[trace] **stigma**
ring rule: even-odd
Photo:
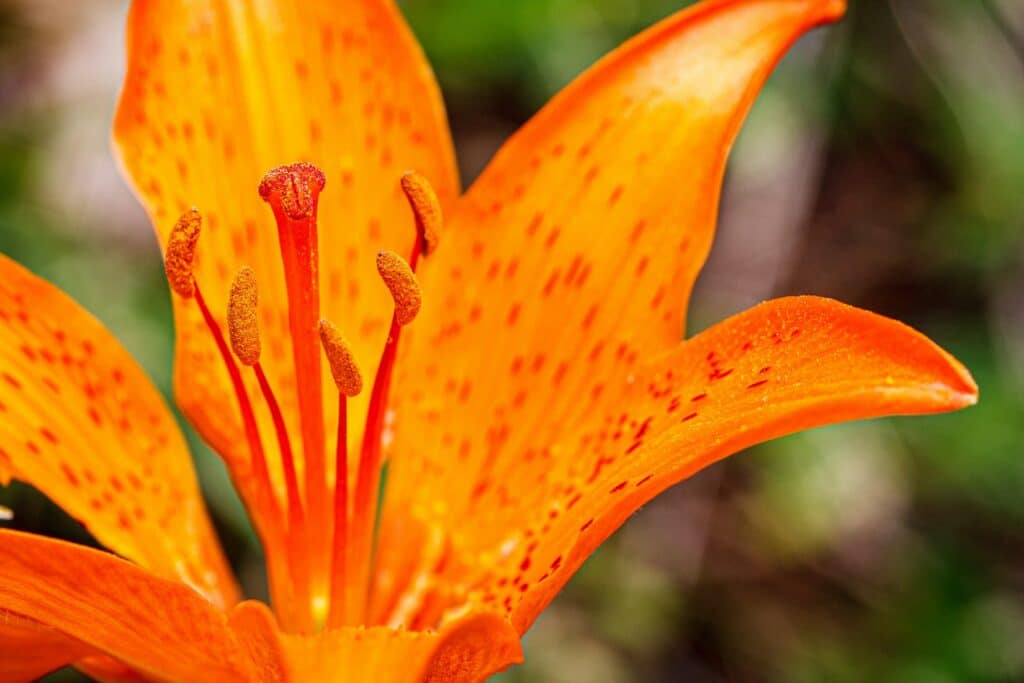
[[[380,498],[383,435],[394,365],[402,328],[414,322],[424,300],[415,272],[420,259],[438,248],[443,223],[440,204],[428,180],[413,171],[397,179],[411,210],[408,257],[386,249],[375,254],[380,284],[392,295],[391,328],[377,359],[359,451],[349,458],[348,400],[364,391],[364,377],[359,360],[346,340],[343,326],[320,316],[318,200],[328,184],[322,170],[307,162],[272,168],[257,186],[260,197],[269,205],[276,226],[287,307],[287,328],[273,328],[287,340],[261,339],[271,331],[260,329],[259,273],[249,264],[239,262],[221,317],[209,305],[193,266],[201,241],[202,215],[197,208],[184,213],[174,225],[166,246],[165,265],[170,288],[180,298],[194,302],[218,350],[218,360],[229,376],[243,429],[244,447],[223,457],[266,551],[272,603],[284,630],[305,633],[366,622],[374,564],[374,533]],[[286,422],[275,388],[260,362],[265,349],[291,349],[284,381],[293,389],[299,419]],[[326,434],[325,392],[337,392],[337,434]],[[326,361],[334,386],[322,382],[321,363]],[[261,428],[257,415],[269,415],[273,430]],[[270,471],[279,472],[284,485],[272,483]]]

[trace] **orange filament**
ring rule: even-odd
[[[436,248],[440,239],[443,220],[440,202],[435,192],[427,179],[416,171],[407,171],[401,179],[401,186],[414,216],[418,235],[422,244],[422,251],[426,254],[432,253]]]
[[[258,319],[258,288],[254,273],[250,267],[243,267],[233,281],[229,297],[227,320],[232,350],[242,363],[252,367],[271,416],[280,451],[286,488],[288,516],[288,530],[287,541],[291,550],[290,555],[296,562],[296,593],[302,595],[307,594],[309,577],[305,559],[308,551],[303,547],[305,524],[301,495],[298,486],[294,458],[282,411],[260,363],[261,348]]]
[[[288,298],[288,314],[301,424],[305,472],[306,513],[309,527],[313,594],[321,598],[326,594],[328,570],[326,552],[332,533],[327,487],[327,475],[324,447],[320,353],[317,336],[319,313],[317,208],[319,195],[325,184],[324,174],[312,164],[298,163],[277,168],[266,174],[259,186],[260,196],[271,206],[276,220]]]
[[[334,505],[335,524],[332,551],[332,571],[330,588],[331,604],[327,623],[330,629],[345,624],[346,591],[353,587],[347,580],[348,554],[348,495],[347,422],[347,398],[358,395],[362,389],[362,378],[347,342],[330,322],[322,320],[320,324],[321,342],[339,393],[339,406],[336,448],[336,475]]]
[[[350,618],[362,620],[369,592],[370,571],[372,564],[372,545],[381,467],[381,448],[388,397],[401,328],[413,320],[420,309],[422,295],[412,267],[396,254],[383,250],[377,257],[378,272],[394,298],[394,310],[388,336],[373,384],[360,456],[355,491],[352,544],[355,549],[355,557],[364,559],[353,570],[357,601],[348,608]],[[414,245],[412,256],[414,263],[422,246],[419,234]]]
[[[294,604],[293,592],[296,588],[292,582],[290,569],[285,562],[287,556],[284,551],[287,539],[280,523],[281,516],[278,504],[272,488],[264,450],[251,403],[245,388],[239,368],[217,323],[210,311],[196,282],[194,289],[194,299],[213,338],[229,375],[239,408],[251,458],[249,463],[227,461],[232,478],[236,483],[265,546],[273,600],[275,607],[281,610],[282,619],[286,621],[303,620],[306,614]],[[305,629],[312,629],[307,623]]]
[[[169,283],[173,291],[185,298],[191,298],[193,291],[193,264],[196,246],[201,230],[201,217],[197,209],[194,208],[181,216],[173,227],[169,237],[165,253],[165,268]]]

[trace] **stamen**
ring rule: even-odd
[[[403,326],[408,324],[414,320],[420,309],[422,301],[422,294],[416,277],[408,263],[394,252],[386,251],[380,251],[377,257],[377,268],[380,275],[393,297],[395,308],[395,317],[399,325]]]
[[[228,306],[227,321],[232,350],[244,365],[252,366],[259,362],[261,349],[257,312],[258,296],[255,275],[250,267],[242,267],[231,286]]]
[[[353,569],[354,603],[347,606],[347,618],[349,623],[363,620],[370,589],[370,573],[373,561],[373,531],[377,508],[380,477],[382,440],[385,413],[401,328],[414,320],[421,307],[422,295],[413,270],[400,256],[389,251],[381,251],[377,258],[378,271],[393,297],[394,309],[390,329],[375,377],[370,400],[359,461],[353,509],[353,521],[352,546],[355,550],[350,555],[350,565]]]
[[[259,434],[253,409],[244,385],[240,371],[232,356],[222,333],[207,305],[199,287],[195,285],[193,290],[195,301],[214,340],[229,374],[241,412],[243,425],[250,451],[251,459],[256,481],[255,492],[262,502],[270,508],[270,515],[275,518],[280,515],[273,495],[263,447]],[[238,463],[234,463],[233,467],[237,467]]]
[[[434,190],[427,179],[416,171],[408,171],[402,176],[401,185],[414,216],[416,224],[418,241],[422,246],[422,253],[428,255],[436,249],[440,239],[443,223],[442,212],[439,200]]]
[[[331,598],[328,619],[328,628],[335,628],[345,623],[346,605],[350,602],[345,594],[352,586],[347,582],[349,558],[349,529],[347,433],[347,398],[358,395],[362,388],[362,378],[347,342],[330,322],[322,320],[320,324],[321,342],[339,392],[338,402],[339,406],[336,443],[336,478],[334,496],[334,535],[332,545],[330,594]]]
[[[0,521],[10,521],[14,519],[14,515],[12,510],[4,506],[0,506]]]
[[[252,367],[272,418],[279,447],[286,488],[289,532],[287,539],[298,572],[296,592],[302,594],[308,589],[309,569],[305,561],[307,553],[304,546],[305,536],[305,521],[293,454],[282,411],[260,362],[261,348],[258,318],[258,288],[254,272],[248,267],[243,267],[237,275],[230,290],[227,319],[232,350],[242,363]]]
[[[322,345],[330,367],[332,375],[340,393],[348,397],[354,397],[362,391],[363,380],[350,347],[337,329],[328,320],[320,320],[319,331]]]
[[[320,350],[318,341],[319,303],[317,213],[319,195],[325,184],[324,174],[312,164],[298,163],[270,170],[259,185],[260,196],[271,206],[276,220],[288,298],[288,314],[304,453],[306,509],[311,538],[312,595],[322,595],[327,591],[328,558],[326,554],[331,535],[331,513],[327,490],[322,399]]]
[[[171,231],[165,253],[165,268],[169,283],[173,291],[185,298],[191,298],[194,289],[193,266],[196,246],[201,230],[201,216],[197,209],[193,208],[180,217]]]
[[[290,585],[291,577],[288,565],[277,565],[288,556],[282,551],[286,545],[285,533],[280,522],[280,510],[273,492],[264,452],[251,402],[245,389],[239,368],[233,357],[219,325],[208,307],[192,271],[192,266],[200,230],[201,216],[195,208],[181,217],[172,230],[165,255],[165,262],[169,281],[173,290],[182,297],[194,299],[202,317],[214,341],[231,382],[238,406],[251,459],[225,458],[225,463],[251,516],[261,540],[264,544],[269,563],[271,587],[274,603],[282,608],[282,619],[294,621]]]

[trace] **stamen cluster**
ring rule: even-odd
[[[246,264],[241,267],[231,287],[226,313],[227,341],[218,321],[207,305],[192,267],[203,221],[197,208],[181,216],[168,239],[165,262],[168,279],[175,294],[194,301],[217,347],[232,384],[246,438],[248,457],[225,456],[226,463],[265,547],[272,592],[283,628],[304,632],[364,622],[371,591],[374,522],[377,512],[382,459],[381,442],[392,374],[402,327],[414,321],[423,301],[415,272],[420,256],[437,248],[442,223],[440,204],[427,179],[411,171],[400,180],[417,226],[408,261],[390,250],[377,253],[378,274],[392,296],[394,307],[390,330],[376,370],[359,456],[349,472],[347,400],[362,393],[363,377],[351,347],[332,322],[319,317],[317,217],[319,195],[326,185],[323,173],[311,164],[299,163],[270,170],[259,185],[259,193],[272,209],[277,225],[285,281],[296,388],[301,416],[301,440],[293,442],[271,383],[262,368],[257,274]],[[286,488],[283,502],[271,483],[266,452],[239,363],[254,372],[262,399],[273,421]],[[335,476],[332,484],[327,475],[320,363],[321,350],[326,359],[338,392],[339,416],[335,447]],[[304,476],[300,484],[295,454],[301,452]]]

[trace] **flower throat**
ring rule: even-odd
[[[339,329],[320,317],[317,216],[319,196],[326,183],[322,171],[309,163],[299,163],[276,168],[265,175],[259,186],[260,197],[270,206],[276,221],[287,296],[288,320],[300,431],[298,440],[289,434],[280,405],[261,363],[258,284],[254,270],[243,264],[232,284],[227,304],[227,337],[207,304],[192,268],[201,229],[201,216],[195,208],[182,216],[171,231],[165,254],[166,273],[173,292],[194,302],[212,337],[231,382],[243,428],[246,449],[221,454],[264,546],[272,601],[283,629],[302,633],[365,623],[370,599],[374,560],[374,525],[378,510],[386,410],[401,328],[414,320],[421,306],[421,293],[415,274],[420,257],[435,248],[441,228],[441,207],[428,180],[411,171],[400,181],[417,226],[408,260],[388,250],[377,253],[377,271],[395,303],[391,323],[375,374],[359,456],[349,466],[347,401],[363,391],[363,379],[352,351]],[[268,459],[244,373],[252,371],[277,441],[284,491],[277,491],[272,483]],[[334,440],[335,474],[333,483],[329,481],[320,354],[326,358],[338,392],[338,428]],[[302,452],[302,481],[294,454]]]

